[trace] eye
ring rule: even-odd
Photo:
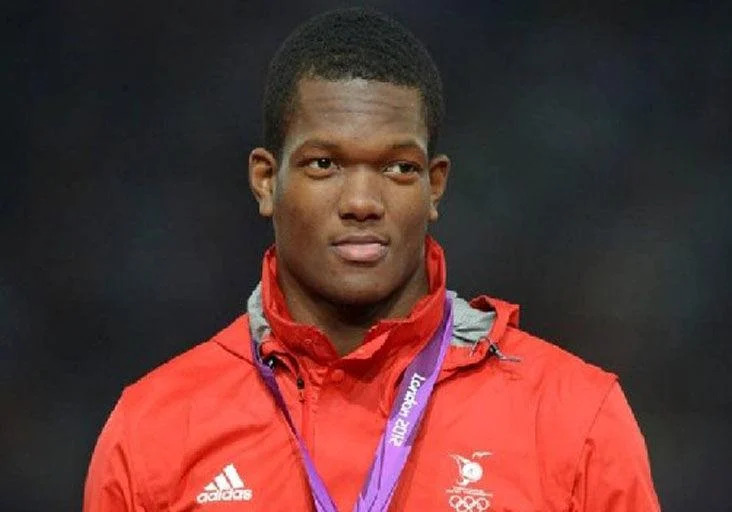
[[[311,160],[307,162],[307,167],[318,170],[327,170],[334,166],[333,160],[329,158],[317,158]]]
[[[384,172],[393,174],[406,175],[416,173],[421,169],[417,165],[409,162],[396,162],[387,166],[384,170]]]

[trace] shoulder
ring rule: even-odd
[[[489,357],[484,375],[492,375],[502,382],[503,392],[526,406],[525,410],[539,421],[537,428],[548,425],[552,428],[571,429],[575,435],[589,428],[589,424],[617,379],[615,375],[585,361],[554,343],[549,342],[519,328],[519,305],[496,298],[483,295],[470,300],[470,307],[480,311],[493,311],[495,315],[492,327],[482,340],[498,348],[505,357]]]
[[[515,369],[521,376],[542,389],[544,393],[555,393],[559,396],[573,401],[589,398],[593,395],[605,395],[616,380],[617,376],[593,364],[587,362],[557,345],[515,327],[508,327],[503,344],[505,351],[520,358],[521,362],[517,364]]]
[[[586,361],[554,344],[514,327],[508,327],[502,341],[502,349],[505,353],[521,358],[519,363],[506,362],[501,365],[503,369],[511,374],[511,378],[522,383],[522,387],[531,395],[539,422],[536,429],[546,429],[548,434],[562,432],[580,442],[587,434],[595,417],[612,388],[617,385],[617,376],[597,366]]]
[[[227,341],[232,338],[238,338],[242,347],[248,347],[249,336],[247,316],[241,316],[214,336],[166,362],[125,388],[118,404],[125,426],[124,432],[131,450],[138,453],[158,453],[162,452],[175,453],[188,443],[191,434],[199,430],[199,420],[214,416],[225,404],[233,389],[239,388],[254,370],[244,351],[240,353],[232,351]]]
[[[199,344],[164,363],[124,389],[120,401],[124,406],[125,414],[134,427],[142,428],[149,426],[171,424],[179,417],[188,414],[192,403],[215,403],[220,389],[253,371],[251,360],[248,356],[249,326],[247,315],[242,315],[207,341]],[[235,346],[231,341],[238,340]]]
[[[616,379],[614,375],[592,364],[586,362],[555,344],[544,340],[519,328],[519,305],[483,295],[470,300],[470,307],[479,311],[494,311],[495,317],[492,327],[483,339],[495,343],[504,354],[520,358],[520,363],[506,362],[500,365],[501,369],[511,373],[513,380],[520,380],[537,392],[564,392],[570,388],[574,391],[589,393],[597,392],[604,393]]]
[[[121,400],[129,420],[144,420],[165,421],[168,414],[174,415],[183,412],[182,408],[202,395],[224,385],[232,372],[239,373],[251,370],[251,365],[244,352],[238,353],[230,348],[228,341],[233,338],[239,338],[241,346],[247,346],[249,339],[248,318],[243,314],[211,338],[178,355],[154,369],[124,389]]]

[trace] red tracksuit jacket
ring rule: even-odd
[[[430,290],[406,319],[382,321],[370,329],[361,347],[340,359],[321,330],[292,322],[276,282],[276,262],[273,249],[265,255],[259,300],[262,311],[243,315],[210,340],[173,359],[125,389],[100,436],[91,461],[84,496],[84,512],[136,512],[313,511],[308,483],[293,436],[253,365],[250,344],[252,327],[262,336],[261,354],[276,357],[275,375],[290,412],[339,511],[351,511],[369,468],[403,371],[441,323],[445,290],[445,266],[441,248],[428,238],[426,256]],[[482,295],[463,309],[484,319],[493,310],[490,329],[472,343],[452,341],[412,451],[391,503],[391,511],[454,511],[458,512],[511,511],[659,511],[644,441],[616,377],[518,329],[518,306]],[[488,348],[494,342],[501,352],[520,358],[520,362],[502,359]]]

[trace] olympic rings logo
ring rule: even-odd
[[[474,512],[472,511],[482,512],[486,510],[490,507],[490,502],[484,497],[463,496],[453,495],[449,499],[450,506],[457,512]]]

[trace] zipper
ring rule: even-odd
[[[306,399],[304,378],[298,373],[296,379],[296,384],[301,405],[301,416],[300,435],[307,447],[310,444],[309,422],[309,406]]]
[[[298,390],[299,396],[300,401],[303,402],[305,401],[304,390],[305,384],[304,380],[301,375],[298,375],[296,379],[296,385]]]

